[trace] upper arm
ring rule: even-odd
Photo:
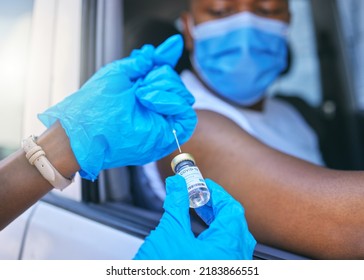
[[[193,155],[202,174],[206,178],[211,178],[222,186],[234,197],[243,204],[250,229],[258,241],[264,243],[310,256],[323,257],[329,254],[337,254],[339,249],[331,244],[339,246],[342,242],[338,227],[343,226],[343,219],[350,210],[349,203],[354,201],[349,192],[345,192],[343,187],[346,183],[346,176],[340,177],[341,173],[313,165],[309,163],[279,152],[265,145],[250,135],[230,120],[214,112],[198,110],[198,124],[192,139],[182,146],[182,150]],[[161,160],[158,165],[162,177],[171,175],[170,161],[179,151]],[[342,200],[343,196],[347,197],[347,202]]]
[[[251,188],[261,187],[262,185],[270,183],[270,188],[275,188],[272,179],[279,180],[288,179],[285,172],[276,167],[276,163],[280,162],[284,165],[296,164],[299,167],[311,169],[315,172],[315,168],[306,162],[297,160],[292,157],[270,148],[249,134],[229,119],[217,113],[203,110],[198,110],[198,125],[191,139],[181,147],[183,152],[187,152],[192,154],[196,160],[197,165],[201,171],[204,177],[212,179],[225,187],[237,199],[244,203],[248,203],[257,196],[246,198],[241,190],[244,189],[244,193]],[[176,150],[174,153],[159,161],[158,165],[162,178],[172,174],[170,163],[173,157],[179,153]],[[265,195],[260,199],[264,199]]]

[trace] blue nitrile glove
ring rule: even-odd
[[[195,209],[200,209],[204,207],[205,214],[211,211],[207,216],[211,218],[209,222],[209,228],[205,230],[196,238],[191,230],[189,210],[189,200],[185,180],[179,175],[174,176],[167,178],[166,182],[167,194],[164,204],[165,213],[163,215],[157,228],[147,237],[137,253],[134,259],[225,259],[252,259],[253,251],[256,245],[256,241],[249,231],[242,206],[220,186],[208,179],[206,181],[211,194],[211,198],[207,205]]]
[[[70,140],[71,147],[81,168],[80,173],[82,177],[93,180],[99,175],[99,170],[128,165],[140,165],[157,160],[171,153],[176,147],[172,131],[174,127],[181,142],[186,142],[192,134],[197,121],[196,115],[191,106],[194,102],[194,98],[187,90],[178,76],[172,68],[177,62],[182,52],[183,46],[183,41],[180,35],[174,35],[157,48],[147,44],[141,49],[132,52],[131,56],[108,64],[97,72],[83,85],[81,89],[39,115],[39,119],[48,127],[59,120]]]

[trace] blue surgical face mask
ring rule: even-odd
[[[194,40],[194,51],[191,58],[192,63],[200,78],[213,90],[224,98],[240,105],[248,106],[256,103],[262,98],[267,88],[287,66],[287,48],[286,37],[288,25],[281,21],[263,18],[248,12],[244,12],[227,17],[199,24],[196,26],[190,26],[192,36]]]

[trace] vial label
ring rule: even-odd
[[[203,188],[207,188],[206,184],[198,168],[194,166],[195,167],[187,167],[182,169],[178,174],[184,177],[185,180],[187,185],[188,192],[191,192],[196,189],[203,187]]]

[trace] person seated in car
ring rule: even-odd
[[[267,97],[265,94],[269,86],[286,70],[288,62],[287,32],[290,18],[289,4],[287,0],[253,1],[241,1],[197,0],[188,2],[190,9],[181,16],[185,41],[185,46],[190,55],[191,70],[185,69],[181,74],[182,81],[197,100],[193,107],[197,110],[208,110],[232,120],[237,125],[267,145],[280,151],[318,165],[325,165],[319,149],[317,136],[314,131],[295,108],[287,102],[273,97]],[[160,198],[159,206],[164,196],[164,182],[159,178],[156,164],[152,163],[144,167],[144,171],[147,176],[156,195]]]
[[[361,187],[362,174],[340,172],[323,168],[324,163],[319,150],[317,138],[314,132],[295,109],[285,102],[265,96],[266,90],[287,66],[287,30],[290,19],[289,4],[287,0],[233,0],[229,1],[209,0],[191,0],[189,4],[190,10],[182,15],[183,28],[186,47],[189,51],[193,70],[182,72],[181,77],[187,87],[196,98],[195,108],[199,119],[196,130],[190,141],[182,147],[183,151],[193,154],[203,175],[220,183],[246,208],[247,218],[253,234],[259,242],[285,249],[314,258],[350,258],[363,257],[364,248],[355,246],[359,240],[363,244],[364,216],[364,207],[358,198],[364,199],[364,193]],[[175,153],[160,161],[144,166],[145,173],[151,180],[154,189],[163,201],[163,186],[157,176],[163,178],[172,174],[170,163]],[[351,182],[347,188],[340,188],[345,182]]]

